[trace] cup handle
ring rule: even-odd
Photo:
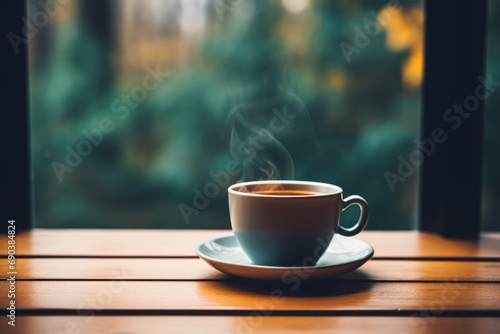
[[[361,211],[360,213],[360,217],[357,223],[353,227],[349,228],[345,228],[339,225],[338,228],[337,233],[344,236],[353,236],[361,232],[365,227],[368,221],[369,215],[369,208],[367,203],[361,196],[354,195],[346,198],[347,199],[342,199],[342,212],[350,206],[350,205],[355,204],[359,206]]]

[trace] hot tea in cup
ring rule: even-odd
[[[366,201],[361,197],[356,195],[343,199],[343,190],[337,186],[323,183],[300,181],[256,181],[236,184],[228,188],[229,198],[229,206],[232,228],[238,243],[254,264],[272,266],[313,266],[324,253],[332,240],[335,233],[347,236],[354,236],[363,230],[368,220],[369,210]],[[340,213],[352,204],[358,205],[361,210],[360,218],[354,227],[347,229],[339,225]]]

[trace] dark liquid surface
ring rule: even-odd
[[[311,191],[293,190],[263,190],[261,191],[251,191],[252,194],[268,195],[281,196],[302,196],[319,195],[323,193]]]

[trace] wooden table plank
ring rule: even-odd
[[[86,309],[99,310],[100,314],[107,310],[125,310],[129,312],[149,310],[167,314],[173,311],[181,311],[185,313],[213,311],[234,311],[247,312],[251,310],[300,311],[300,315],[315,315],[303,313],[307,311],[382,311],[393,312],[423,310],[452,311],[487,311],[500,312],[500,283],[449,283],[369,282],[333,281],[321,283],[296,280],[279,285],[267,285],[241,281],[229,281],[225,282],[209,281],[192,282],[172,281],[165,282],[151,281],[16,281],[16,310],[77,310]],[[9,302],[6,292],[0,296],[0,308],[4,314]],[[0,291],[8,291],[8,282],[0,281]]]
[[[231,235],[232,232],[225,230],[128,230],[64,229],[35,229],[26,233],[19,234],[16,238],[16,256],[69,256],[98,257],[196,257],[195,247],[204,240],[225,235]],[[7,251],[6,242],[6,237],[0,237],[0,254],[5,255]]]
[[[500,326],[500,318],[483,317],[479,318],[452,318],[448,317],[438,318],[430,317],[426,318],[392,317],[347,317],[343,316],[329,317],[280,317],[208,316],[108,316],[89,317],[65,316],[60,317],[52,316],[18,316],[15,328],[6,325],[6,321],[0,322],[0,332],[5,334],[60,333],[99,333],[156,334],[173,333],[177,334],[202,332],[206,334],[231,334],[235,333],[246,334],[286,334],[305,333],[330,334],[336,331],[352,334],[380,334],[395,333],[402,334],[406,333],[437,334],[448,333],[461,334],[480,333],[484,334],[497,333]]]
[[[28,259],[18,259],[16,263],[17,271],[17,279],[30,280],[53,280],[69,280],[73,279],[84,280],[105,280],[116,279],[139,280],[227,280],[233,278],[214,269],[200,259],[191,258],[185,259],[172,258],[168,259],[139,259],[119,258],[115,259],[103,258],[30,258]],[[459,281],[500,282],[500,262],[422,261],[387,260],[368,261],[369,262],[355,272],[345,275],[339,279],[358,280],[397,281]],[[0,279],[8,278],[8,261],[0,261]]]
[[[196,257],[195,247],[204,240],[225,235],[231,235],[231,231],[225,230],[117,230],[75,229],[36,229],[17,236],[16,252],[17,256],[56,256],[107,257]],[[370,243],[375,248],[375,258],[461,258],[470,259],[479,258],[500,260],[500,233],[484,233],[480,243],[472,241],[461,241],[445,239],[435,235],[416,231],[364,231],[357,237]],[[7,239],[4,235],[0,240],[0,255],[6,256],[7,251],[6,243]]]

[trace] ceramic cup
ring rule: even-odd
[[[233,231],[240,246],[253,263],[257,265],[274,266],[313,266],[323,254],[332,240],[335,232],[345,236],[353,236],[361,232],[366,226],[369,215],[368,203],[361,197],[355,195],[343,199],[343,190],[337,186],[323,183],[300,181],[256,181],[235,184],[228,188],[230,218]],[[351,228],[345,228],[339,225],[340,213],[353,204],[359,205],[361,211],[359,221]]]

